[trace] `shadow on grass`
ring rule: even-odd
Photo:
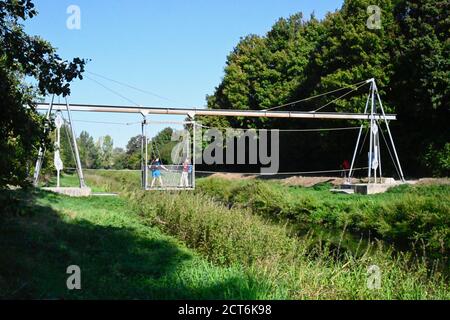
[[[144,236],[136,233],[133,229],[98,225],[82,219],[65,219],[50,207],[37,205],[29,193],[14,191],[12,197],[18,201],[4,205],[0,218],[0,295],[1,299],[255,299],[259,297],[255,287],[257,282],[242,273],[212,266],[165,236]],[[81,290],[68,290],[65,283],[69,275],[65,272],[69,265],[78,265],[81,269]],[[10,211],[18,206],[24,206],[16,212]],[[3,195],[0,200],[5,202]]]

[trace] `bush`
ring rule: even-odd
[[[425,156],[425,164],[432,172],[434,176],[449,176],[450,172],[450,143],[446,143],[441,149],[436,149],[433,144],[430,145],[427,152]]]

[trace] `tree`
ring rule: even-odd
[[[100,153],[94,141],[93,137],[90,136],[88,132],[82,131],[77,141],[78,146],[79,150],[80,160],[83,168],[96,169],[101,167]]]
[[[6,68],[5,59],[0,57],[0,98],[3,115],[0,118],[0,135],[3,137],[0,140],[0,170],[0,188],[4,188],[7,184],[18,185],[25,185],[25,181],[31,169],[33,156],[37,153],[33,150],[43,139],[49,144],[49,139],[42,135],[44,124],[44,120],[31,110],[23,107],[23,105],[30,105],[32,101],[32,96],[21,88],[20,83],[15,74]]]
[[[160,157],[163,163],[169,164],[171,161],[171,153],[172,147],[177,143],[171,141],[172,137],[173,129],[168,127],[160,131],[156,136],[152,138],[147,147],[149,159],[150,160],[155,157]],[[136,170],[141,168],[141,163],[142,159],[141,157],[142,135],[136,135],[138,136],[131,137],[127,144],[126,149],[126,156],[118,155],[119,161],[124,163],[124,168]]]
[[[400,152],[406,156],[412,168],[424,168],[420,171],[446,176],[450,174],[449,162],[450,156],[450,137],[449,133],[450,107],[450,43],[449,39],[450,21],[448,14],[450,10],[450,1],[424,0],[419,2],[403,0],[399,2],[394,11],[398,27],[392,54],[395,66],[392,84],[393,92],[391,99],[396,106],[399,118],[398,129],[400,136]]]
[[[138,151],[140,151],[142,142],[142,135],[138,135],[131,138],[130,139],[127,144],[126,149],[126,153],[130,155]]]
[[[75,157],[73,147],[71,131],[70,127],[66,124],[64,124],[61,128],[60,135],[61,133],[61,141],[60,139],[61,144],[60,148],[61,158],[63,162],[64,166],[64,168],[75,168],[76,166],[75,161]]]
[[[105,169],[109,169],[112,167],[113,163],[113,139],[108,135],[105,136],[100,138],[96,146],[99,151],[98,153],[99,153],[100,166]]]
[[[126,149],[126,168],[129,169],[140,169],[141,167],[141,155],[142,135],[138,135],[131,138],[130,139],[127,144]]]
[[[128,168],[127,167],[127,155],[124,149],[120,148],[114,148],[113,153],[112,160],[113,158],[113,164],[112,168],[116,170],[120,170]]]
[[[377,5],[382,9],[382,29],[369,29],[366,24],[368,17],[367,8],[374,3],[369,0],[346,0],[339,11],[328,15],[323,22],[324,27],[323,34],[316,45],[317,49],[312,55],[310,61],[308,79],[302,87],[303,91],[307,91],[310,96],[346,86],[372,78],[376,79],[381,95],[385,96],[385,89],[390,80],[393,67],[389,52],[394,36],[395,26],[393,14],[393,5],[391,0],[385,0],[377,1]],[[353,96],[348,99],[341,99],[322,111],[330,111],[363,112],[366,96],[362,95]],[[340,96],[344,92],[339,92],[333,95],[328,95],[322,99],[316,100],[313,108],[319,107],[332,99]],[[389,103],[385,103],[386,111],[393,111]]]
[[[312,17],[306,22],[299,13],[286,19],[279,19],[264,37],[249,35],[241,40],[227,58],[224,77],[212,96],[207,96],[208,107],[222,109],[266,109],[354,84],[372,77],[376,79],[384,103],[385,111],[398,114],[398,121],[391,124],[400,156],[407,173],[416,175],[433,174],[448,175],[450,136],[447,132],[450,115],[450,43],[448,35],[450,28],[449,10],[450,2],[446,0],[424,0],[419,2],[408,0],[380,0],[375,2],[368,0],[345,0],[341,10],[328,14],[321,22]],[[280,156],[294,166],[299,162],[299,155],[321,168],[338,163],[352,152],[353,145],[347,142],[356,139],[350,131],[341,137],[346,145],[338,144],[334,134],[322,133],[320,145],[315,139],[298,139],[298,135],[287,133],[280,142],[287,150]],[[205,125],[270,128],[310,127],[312,123],[302,120],[270,120],[228,118],[200,118]],[[363,90],[334,102],[321,111],[363,112],[368,86]],[[316,99],[294,104],[279,110],[315,110],[342,95],[343,90]],[[381,8],[381,29],[369,29],[366,24],[368,18],[367,7],[373,3]],[[337,125],[349,125],[346,121]],[[329,123],[321,122],[325,127]]]
[[[38,37],[33,37],[26,34],[21,22],[34,17],[37,13],[31,0],[0,0],[0,98],[2,110],[2,117],[0,117],[0,133],[2,137],[0,144],[0,189],[8,184],[28,186],[26,179],[31,171],[40,144],[50,146],[50,138],[43,134],[45,122],[42,116],[37,113],[33,101],[38,94],[43,95],[49,94],[64,95],[70,94],[70,82],[77,78],[82,78],[85,63],[83,59],[76,58],[71,62],[61,59],[56,53],[55,49],[46,41]],[[34,87],[25,84],[25,77],[35,78],[38,86]]]
[[[166,164],[172,164],[171,153],[173,148],[177,143],[176,141],[172,141],[173,130],[171,127],[167,127],[157,133],[157,134],[151,141],[149,145],[149,154],[150,158],[159,157],[162,162]]]
[[[320,34],[317,29],[323,28],[313,15],[309,21],[304,21],[302,13],[298,13],[286,19],[279,19],[265,37],[250,35],[242,39],[227,59],[224,79],[217,88],[213,96],[207,96],[208,107],[226,109],[265,109],[288,102],[296,95],[296,91],[305,79],[306,71],[312,52],[315,48]],[[233,126],[261,127],[267,120],[261,119],[237,118],[230,121]]]

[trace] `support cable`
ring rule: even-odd
[[[363,148],[366,142],[369,131],[370,130],[366,130],[365,137],[364,135],[363,143],[361,145],[360,152],[359,150],[358,156],[360,156],[363,151]]]
[[[263,129],[243,128],[221,127],[214,127],[202,125],[197,123],[196,126],[198,126],[207,129],[222,129],[220,130],[227,129],[239,131],[256,130],[256,131],[265,130],[270,131],[291,132],[307,132],[326,131],[334,131],[353,130],[360,129],[360,127],[348,127],[328,128],[324,128],[302,129]]]
[[[131,85],[125,83],[120,81],[115,80],[105,76],[101,75],[100,74],[88,71],[85,72],[101,78],[102,78],[108,81],[110,81],[128,88],[153,96],[158,98],[164,100],[171,102],[177,102],[173,100],[172,99],[159,95],[153,92],[141,89]]]
[[[72,147],[71,136],[69,133],[69,131],[67,125],[64,125],[64,127],[66,134],[70,147],[73,159],[74,159],[74,163],[76,162],[76,158],[73,146]],[[69,123],[68,122],[64,117],[63,115],[62,117],[63,119],[65,124]],[[78,170],[75,171],[77,171],[77,175],[79,175],[78,172]]]
[[[331,104],[343,98],[353,92],[356,91],[365,85],[366,85],[366,81],[365,83],[351,90],[335,99],[322,106],[315,110],[311,111],[312,113],[319,112],[317,111],[321,110]]]
[[[75,122],[90,123],[101,124],[118,125],[122,125],[127,126],[139,124],[142,122],[114,122],[100,121],[82,120],[72,120]]]
[[[158,143],[156,141],[152,141],[155,139],[153,137],[151,140],[153,145],[154,145],[156,151],[155,156],[159,156],[158,157],[162,165],[161,155],[158,147]]]
[[[114,90],[110,88],[98,81],[88,76],[84,76],[88,79],[94,82],[100,86],[116,95],[129,102],[133,104],[133,105],[140,106],[139,104],[123,95]]]
[[[354,162],[357,163],[358,159],[362,152],[367,139],[368,131],[367,129],[366,131],[363,140],[363,141],[359,150],[359,153],[356,154]],[[353,177],[353,173],[352,175],[348,177],[351,178]],[[352,169],[352,174],[354,170],[355,172],[355,169]],[[362,169],[367,169],[367,167],[366,167]],[[360,146],[358,144],[357,148]],[[355,149],[357,150],[359,149]]]
[[[262,110],[263,111],[269,111],[273,110],[278,109],[292,105],[294,105],[298,103],[307,101],[315,99],[326,95],[344,90],[353,88],[353,86],[358,86],[362,84],[363,85],[367,83],[367,80],[365,80],[355,84],[337,89],[327,92],[310,97],[302,99],[288,103],[274,107]],[[351,90],[353,91],[358,89],[358,88]]]
[[[196,172],[201,173],[211,174],[220,173],[241,174],[246,175],[255,175],[259,176],[276,175],[294,175],[311,174],[330,173],[343,172],[347,172],[351,170],[349,169],[341,169],[337,170],[326,170],[314,171],[292,172],[280,172],[272,174],[263,174],[259,172],[242,172],[220,171],[206,171],[196,170]],[[359,168],[354,168],[353,171],[361,170],[365,170],[369,167],[363,167]]]
[[[391,159],[393,163],[397,173],[400,179],[402,178],[399,170],[396,164],[396,161],[395,161],[386,138],[383,132],[383,130],[381,130],[381,126],[379,125],[378,121],[376,121],[384,141],[386,145],[386,147],[389,153]]]

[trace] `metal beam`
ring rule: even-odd
[[[280,118],[311,119],[330,119],[353,120],[371,120],[371,115],[364,113],[346,113],[330,112],[326,113],[320,112],[282,111],[269,111],[247,110],[206,109],[188,108],[169,108],[155,107],[133,106],[101,105],[71,104],[70,107],[71,111],[92,112],[127,113],[139,113],[145,115],[153,114],[164,115],[182,115],[191,117],[198,116],[228,116]],[[376,114],[373,119],[382,120],[396,120],[396,115],[391,114],[385,115],[380,115]],[[49,107],[49,103],[37,103],[37,110],[43,110],[47,111]],[[54,104],[56,110],[60,104]]]
[[[74,153],[75,153],[75,162],[78,175],[79,178],[80,188],[86,188],[86,184],[85,182],[80,158],[79,153],[77,142],[77,138],[72,120],[71,115],[71,108],[69,105],[68,99],[66,97],[65,100],[66,104],[65,104],[68,115],[72,136]]]
[[[38,158],[36,162],[33,178],[33,183],[36,188],[38,186],[40,171],[41,170],[44,157],[46,149],[42,145],[39,147]],[[51,113],[53,109],[54,99],[55,95],[52,95],[51,102],[51,103],[47,105],[46,114],[46,120],[49,121]],[[44,129],[44,134],[47,134],[49,127],[48,123],[46,123]]]

